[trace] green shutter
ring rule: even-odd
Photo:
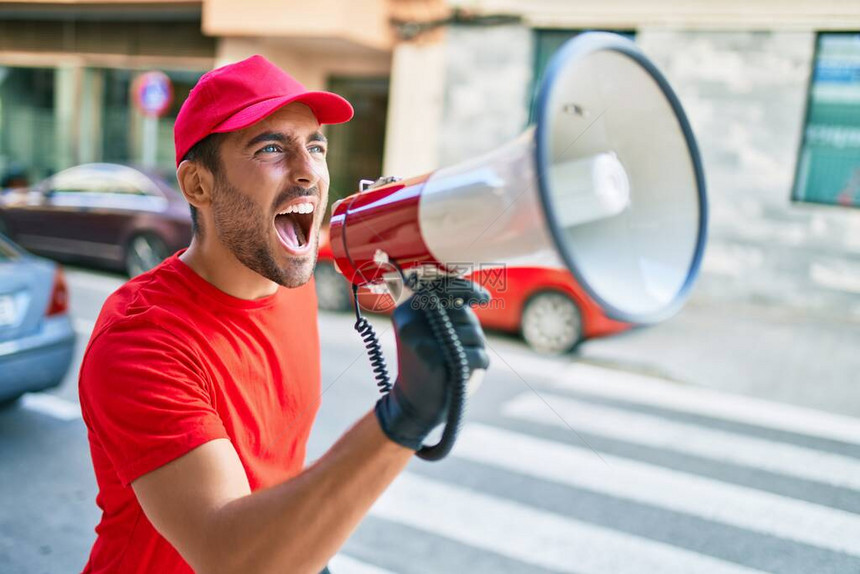
[[[815,60],[809,91],[805,127],[796,173],[793,199],[799,201],[856,207],[860,206],[860,34],[823,33],[818,36]]]

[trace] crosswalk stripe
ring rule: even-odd
[[[90,272],[83,272],[71,269],[65,269],[65,275],[71,289],[74,291],[82,289],[99,292],[104,297],[111,293],[120,287],[125,281],[119,277],[97,274]]]
[[[504,500],[405,472],[395,482],[370,512],[377,517],[409,526],[526,563],[563,572],[574,572],[582,574],[640,574],[644,572],[659,572],[665,574],[688,574],[692,572],[707,572],[711,574],[747,574],[759,571],[704,555],[538,510],[519,503]]]
[[[453,453],[457,457],[497,467],[524,475],[686,514],[725,524],[823,548],[860,556],[860,516],[851,513],[777,495],[605,454],[598,456],[589,450],[480,424],[471,424],[463,430]]]
[[[92,334],[96,321],[79,318],[75,318],[73,322],[74,328],[76,332],[80,335],[88,337]]]
[[[64,421],[71,421],[81,418],[81,410],[77,403],[63,399],[51,394],[50,393],[26,393],[21,400],[21,407],[25,409],[52,417]]]
[[[680,385],[653,377],[584,364],[559,363],[554,367],[542,359],[505,354],[503,363],[524,377],[533,376],[552,387],[596,395],[602,397],[706,416],[767,428],[860,445],[860,420],[852,417],[744,396],[727,394],[708,389]]]
[[[393,572],[370,565],[359,561],[343,554],[337,554],[330,562],[329,566],[333,574],[394,574]]]
[[[860,490],[860,460],[788,444],[673,421],[662,418],[589,403],[554,394],[544,393],[539,397],[532,393],[524,393],[504,405],[502,415],[540,424],[564,427],[569,425],[579,431],[627,442],[754,468],[826,484]],[[553,407],[551,412],[546,403]]]

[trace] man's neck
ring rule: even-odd
[[[180,256],[180,260],[187,265],[201,277],[220,290],[232,296],[242,299],[253,300],[272,295],[277,291],[278,285],[247,267],[236,258],[231,251],[227,249],[219,242],[207,241],[195,236],[187,250]]]

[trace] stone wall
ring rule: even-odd
[[[639,29],[635,41],[666,75],[687,111],[702,152],[709,192],[710,232],[708,248],[696,296],[732,302],[763,304],[805,312],[816,312],[860,318],[860,210],[792,203],[790,198],[801,135],[815,40],[813,32],[718,32]],[[448,66],[439,158],[445,165],[491,149],[520,133],[526,122],[533,63],[531,30],[524,26],[505,26],[496,28],[452,28],[448,37]]]
[[[531,29],[521,26],[504,26],[481,28],[454,26],[447,31],[445,88],[442,125],[439,136],[439,163],[443,166],[459,162],[491,150],[520,134],[528,121],[529,91],[531,87],[533,62]]]
[[[807,88],[812,67],[815,37],[812,32],[690,32],[641,30],[636,41],[666,74],[685,106],[701,146],[708,183],[711,212],[711,239],[705,263],[706,278],[701,287],[714,296],[788,304],[799,308],[860,313],[860,211],[848,209],[790,202],[803,125]]]

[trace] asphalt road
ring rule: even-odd
[[[860,420],[840,413],[860,414],[850,373],[856,373],[857,325],[794,325],[787,319],[705,312],[695,304],[665,325],[584,346],[578,359],[540,359],[511,337],[490,336],[492,367],[472,404],[461,439],[449,460],[433,464],[416,460],[382,498],[332,563],[335,574],[396,573],[739,573],[743,572],[860,573]],[[33,574],[80,571],[93,539],[98,515],[84,427],[77,408],[75,370],[102,301],[122,281],[115,276],[73,269],[69,274],[73,310],[80,339],[75,368],[56,392],[27,396],[16,408],[0,413],[0,573]],[[310,443],[310,457],[318,457],[376,398],[366,358],[349,316],[324,314],[320,318],[323,347],[323,405]],[[810,368],[830,391],[825,399],[794,383],[819,347],[829,352],[833,366]],[[391,356],[393,341],[384,319],[376,321]],[[800,336],[810,339],[788,345],[785,340]]]

